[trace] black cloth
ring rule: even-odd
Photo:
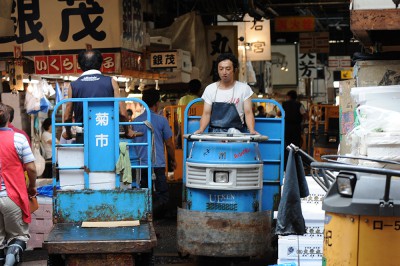
[[[301,198],[307,197],[309,194],[308,186],[305,177],[302,161],[300,155],[291,150],[290,149],[288,161],[285,173],[285,177],[283,189],[278,211],[276,230],[276,235],[302,235],[306,233],[305,223],[301,208]]]

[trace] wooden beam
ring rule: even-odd
[[[133,220],[135,221],[116,221],[98,222],[82,222],[82,228],[92,227],[93,228],[108,227],[106,228],[115,227],[136,226],[140,225],[140,222],[137,220]]]
[[[357,39],[365,46],[373,46],[375,41],[376,40],[371,40],[369,32],[372,31],[377,31],[400,30],[400,9],[380,9],[375,10],[350,10],[350,26],[351,30]]]
[[[350,10],[350,22],[351,30],[359,31],[364,30],[400,30],[400,9],[383,9],[379,10]]]

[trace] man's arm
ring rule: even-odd
[[[73,102],[67,102],[66,105],[64,116],[64,122],[68,123],[73,121],[72,120],[73,106]],[[72,136],[71,127],[69,126],[64,127],[66,128],[65,134],[62,137],[68,140],[72,138]],[[69,83],[68,90],[68,99],[71,99],[72,97],[72,88],[70,84]]]
[[[124,122],[128,122],[128,114],[127,114],[125,102],[121,101],[119,103],[119,107],[120,121]],[[112,85],[114,93],[114,97],[119,99],[120,95],[118,82],[114,79],[112,77]],[[132,129],[131,126],[124,126],[125,136],[129,138],[131,138],[135,137],[135,133]]]
[[[37,192],[36,187],[36,180],[37,176],[36,167],[34,163],[34,161],[30,162],[25,164],[25,170],[27,171],[28,179],[29,177],[28,195],[30,197],[36,196]]]
[[[165,144],[168,156],[166,157],[171,161],[168,163],[171,163],[171,167],[174,171],[176,169],[177,165],[175,158],[175,151],[173,143],[172,137],[171,137],[166,140],[165,139]]]
[[[194,134],[198,134],[203,133],[206,128],[208,125],[210,121],[211,115],[212,106],[209,104],[205,102],[204,101],[203,109],[203,113],[200,120],[200,126],[198,130],[194,132]]]
[[[251,98],[248,98],[248,99],[244,101],[244,109],[245,119],[246,125],[251,135],[252,134],[259,134],[259,133],[255,131],[254,127],[255,125],[255,121],[253,112],[252,107],[252,103]]]

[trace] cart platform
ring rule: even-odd
[[[54,225],[53,229],[44,243],[44,245],[50,254],[75,254],[108,253],[134,253],[148,251],[155,247],[157,243],[155,232],[152,223],[145,223],[138,226],[103,228],[83,228],[80,223],[59,223]]]

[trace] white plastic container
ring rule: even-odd
[[[60,170],[59,173],[59,181],[61,190],[80,190],[84,189],[84,172],[83,168],[78,170]]]
[[[84,189],[84,169],[80,170],[60,170],[59,174],[60,186],[62,190],[80,190]],[[115,189],[115,182],[116,175],[112,172],[90,172],[89,175],[89,189],[96,190],[108,190]]]
[[[361,87],[355,87],[351,89],[351,96],[356,104],[363,105],[367,105],[384,109],[400,112],[400,106],[399,102],[400,98],[400,85],[392,85],[390,86],[383,86]]]
[[[368,158],[372,158],[376,159],[387,160],[400,161],[400,132],[371,132],[366,135],[365,139],[367,150],[367,154]],[[400,106],[400,101],[399,104]]]
[[[115,181],[116,176],[115,173],[111,172],[93,172],[89,173],[89,189],[98,190],[102,190],[115,189],[115,185],[116,179]]]
[[[60,147],[58,148],[57,149],[57,156],[58,166],[61,167],[83,167],[84,165],[84,154],[83,147]]]
[[[299,261],[296,259],[289,259],[291,260],[285,259],[278,259],[277,261],[278,265],[282,265],[281,264],[286,266],[286,264],[289,266],[289,265],[294,266],[321,266],[322,264],[322,259],[320,260],[316,260],[300,259],[300,264]]]
[[[322,260],[323,250],[323,238],[318,239],[304,238],[294,239],[282,238],[278,238],[278,257],[281,261],[283,259],[294,260],[298,258],[302,259],[311,260]]]

